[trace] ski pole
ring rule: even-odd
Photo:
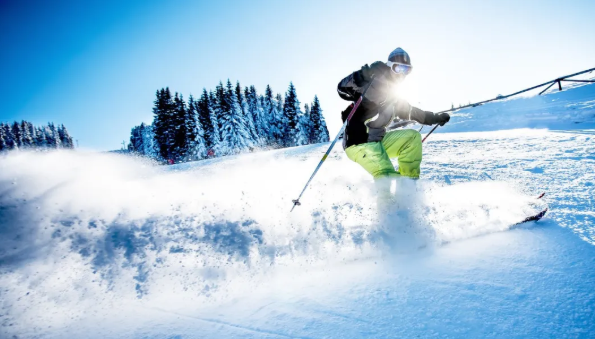
[[[297,199],[291,200],[294,204],[291,210],[292,212],[296,205],[297,206],[301,205],[300,199],[313,178],[316,174],[324,162],[327,158],[335,144],[339,138],[342,134],[348,123],[352,117],[362,101],[366,93],[370,87],[374,80],[373,76],[372,79],[365,89],[362,94],[356,102],[350,113],[346,119],[342,127],[339,132],[318,164],[316,168],[307,182]]]
[[[422,143],[426,140],[439,125],[437,123],[426,136],[422,139]],[[423,126],[422,127],[423,129]],[[421,129],[420,130],[421,132]]]

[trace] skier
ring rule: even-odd
[[[403,129],[386,132],[387,127],[391,124],[395,126],[406,124],[407,120],[413,120],[425,125],[440,124],[441,127],[451,119],[448,113],[437,114],[414,107],[404,100],[395,97],[397,87],[412,70],[409,56],[402,48],[398,48],[389,54],[388,62],[376,61],[369,66],[365,65],[359,70],[344,78],[338,85],[338,93],[344,100],[357,101],[367,86],[372,82],[361,103],[346,127],[343,138],[343,146],[349,159],[359,164],[375,178],[398,176],[404,176],[412,178],[418,178],[420,174],[420,166],[422,158],[422,149],[421,136],[419,132],[411,129]],[[341,114],[344,122],[353,107],[353,103]],[[397,172],[389,159],[398,157],[399,169]]]

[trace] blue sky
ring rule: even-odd
[[[103,150],[119,148],[122,140],[128,140],[131,126],[152,120],[151,109],[156,89],[167,86],[180,93],[199,95],[203,87],[211,89],[221,80],[238,80],[244,85],[254,84],[261,94],[269,83],[275,92],[285,92],[290,80],[295,83],[301,103],[309,102],[318,94],[332,136],[340,127],[340,112],[347,104],[336,95],[336,83],[365,63],[386,59],[390,51],[399,46],[410,52],[414,69],[407,80],[405,90],[411,103],[427,110],[443,110],[455,104],[481,100],[595,66],[595,1],[587,1],[340,1],[12,1],[0,0],[0,94],[0,121],[28,120],[38,124],[47,122],[64,123],[82,147]]]

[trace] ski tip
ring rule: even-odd
[[[538,221],[544,217],[548,210],[548,208],[545,208],[545,209],[538,213],[532,216],[526,218],[522,221],[513,225],[514,226],[518,226],[528,222],[535,221],[535,222]]]
[[[548,210],[548,208],[545,208],[544,210],[539,213],[536,217],[537,217],[536,221],[541,219],[542,218],[544,217]]]
[[[544,197],[546,193],[544,192],[542,193],[540,193],[542,194],[538,196],[537,199],[540,199]]]

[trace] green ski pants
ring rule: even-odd
[[[375,178],[401,175],[413,178],[418,178],[420,174],[420,166],[422,158],[422,149],[421,136],[419,132],[411,129],[404,129],[388,132],[380,142],[373,142],[350,146],[345,150],[349,159],[359,164]],[[398,158],[399,172],[395,171],[394,167],[390,160],[392,158]]]

